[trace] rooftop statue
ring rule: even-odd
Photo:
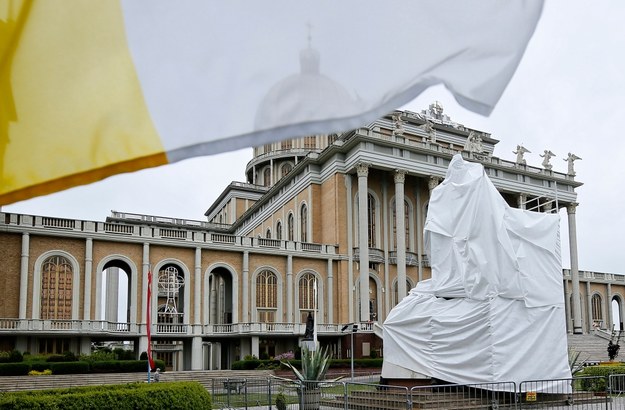
[[[576,174],[574,170],[574,162],[575,160],[579,160],[583,159],[569,152],[567,158],[563,160],[568,162],[568,168],[567,173],[568,175],[575,176]]]
[[[540,157],[544,158],[542,164],[543,167],[547,170],[551,170],[552,168],[552,164],[550,164],[550,159],[555,156],[555,154],[549,150],[544,150],[544,154],[540,154]]]
[[[516,150],[516,151],[511,152],[515,154],[516,154],[516,164],[519,165],[526,165],[526,161],[524,158],[524,154],[527,153],[531,153],[531,151],[530,151],[521,145],[517,145]]]

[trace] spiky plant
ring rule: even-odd
[[[328,347],[318,350],[310,350],[306,347],[303,347],[301,354],[301,362],[302,368],[301,372],[290,363],[288,362],[280,362],[292,370],[299,381],[304,382],[308,382],[324,380],[330,364],[330,353]]]

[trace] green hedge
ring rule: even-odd
[[[29,364],[25,363],[0,363],[0,376],[12,376],[27,375],[30,370]]]
[[[198,382],[165,382],[163,383],[135,383],[119,385],[95,386],[37,391],[3,393],[0,397],[0,409],[6,410],[30,408],[43,410],[96,409],[118,409],[123,410],[140,409],[153,410],[178,409],[183,410],[190,409],[211,409],[211,396]]]
[[[56,362],[50,363],[50,368],[53,374],[80,374],[89,373],[89,363],[80,361],[73,361],[71,362]]]
[[[91,363],[91,373],[108,373],[131,372],[140,372],[147,371],[147,361],[135,360],[125,360],[121,361],[97,361]],[[165,363],[161,360],[155,360],[155,366],[163,371],[165,368]]]
[[[96,373],[119,373],[142,372],[147,372],[147,361],[133,360],[131,361],[102,361],[89,363],[85,361],[57,362],[40,362],[4,363],[0,363],[0,376],[10,376],[27,375],[30,370],[43,371],[49,369],[55,374],[73,374]],[[155,366],[165,372],[165,362],[162,360],[155,360]]]

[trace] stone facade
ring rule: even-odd
[[[130,342],[138,354],[146,349],[147,274],[153,272],[151,314],[153,350],[171,369],[228,369],[232,362],[251,354],[262,358],[297,349],[305,331],[305,317],[315,309],[319,343],[331,346],[336,357],[350,357],[350,334],[341,331],[346,323],[358,323],[354,349],[357,356],[381,351],[380,323],[410,288],[431,275],[422,235],[430,192],[443,179],[451,157],[460,151],[466,159],[482,162],[488,175],[510,205],[549,213],[565,208],[572,236],[562,244],[571,248],[571,270],[565,270],[563,276],[568,328],[572,333],[588,332],[597,328],[610,330],[615,304],[622,319],[625,293],[625,275],[577,271],[575,228],[576,188],[581,185],[574,176],[494,157],[495,139],[486,133],[464,127],[430,111],[420,113],[402,112],[402,133],[395,132],[391,114],[366,127],[337,135],[309,137],[308,145],[297,140],[258,147],[246,170],[248,181],[231,183],[206,211],[206,222],[115,212],[103,222],[72,220],[43,216],[0,213],[0,279],[5,296],[0,301],[0,332],[3,336],[3,347],[49,354],[67,349],[87,354],[93,342]],[[106,307],[111,300],[123,301],[118,321],[103,320]],[[106,289],[105,272],[113,272],[118,267],[123,290]],[[469,136],[480,143],[466,145]]]

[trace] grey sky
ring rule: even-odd
[[[581,1],[548,0],[536,32],[517,71],[491,116],[483,117],[461,108],[443,87],[431,88],[404,108],[419,112],[435,100],[441,101],[447,114],[456,122],[491,133],[500,142],[495,149],[495,156],[514,161],[516,144],[522,144],[532,152],[525,155],[528,165],[541,166],[540,154],[547,148],[557,155],[550,160],[555,171],[567,171],[565,157],[570,151],[583,159],[575,162],[576,179],[585,184],[578,189],[577,230],[580,269],[625,274],[625,261],[621,254],[624,246],[620,236],[625,228],[624,193],[621,187],[625,154],[625,139],[622,135],[621,123],[625,118],[625,3],[617,0],[587,3]],[[171,165],[112,177],[100,182],[50,195],[5,206],[2,211],[103,221],[111,210],[202,220],[204,212],[231,180],[243,181],[245,165],[251,158],[251,148],[235,152],[187,160]],[[563,266],[568,267],[568,233],[565,222],[562,230]],[[560,211],[561,218],[566,219],[566,212]]]

